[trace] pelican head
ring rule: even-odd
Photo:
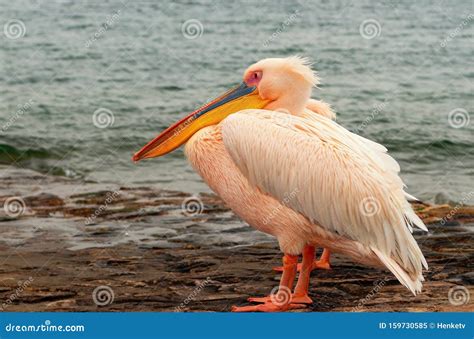
[[[272,58],[264,59],[250,66],[244,73],[244,82],[250,86],[256,86],[261,99],[269,102],[264,108],[270,110],[279,110],[286,111],[292,114],[297,115],[302,112],[311,95],[312,88],[320,83],[315,73],[310,67],[308,59],[295,56],[286,58]]]
[[[229,115],[245,109],[262,109],[277,110],[296,115],[302,112],[311,94],[312,88],[319,83],[316,74],[312,71],[308,59],[294,56],[286,58],[272,58],[264,59],[250,66],[244,73],[243,82],[239,85],[203,106],[169,127],[152,140],[133,156],[133,161],[165,155],[185,143],[191,136],[204,127],[218,124]]]

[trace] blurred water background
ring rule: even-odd
[[[473,6],[471,1],[252,1],[184,1],[169,3],[145,1],[15,1],[0,0],[0,35],[0,164],[32,169],[48,174],[123,185],[155,185],[187,192],[203,192],[209,190],[187,163],[181,150],[161,158],[133,164],[130,156],[168,125],[240,81],[245,67],[262,58],[300,55],[312,58],[323,82],[313,96],[331,103],[338,114],[338,122],[347,128],[385,145],[402,166],[401,174],[411,193],[425,200],[441,202],[450,200],[473,203],[474,145],[474,121],[469,121],[473,106],[474,55],[473,32]]]

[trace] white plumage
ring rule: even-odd
[[[236,214],[256,229],[275,236],[284,255],[279,289],[276,295],[282,296],[293,288],[299,254],[303,257],[298,281],[291,297],[283,305],[274,304],[271,297],[248,299],[263,305],[232,307],[237,312],[256,311],[272,312],[293,309],[312,302],[308,295],[310,273],[313,268],[329,268],[329,252],[341,253],[362,264],[387,268],[408,288],[415,294],[421,290],[423,266],[427,268],[427,263],[412,234],[414,225],[426,231],[426,227],[416,215],[407,200],[417,199],[403,191],[405,186],[399,176],[400,166],[388,153],[384,146],[352,133],[333,121],[335,115],[328,104],[311,98],[312,88],[320,82],[307,59],[298,57],[264,59],[250,66],[243,75],[243,83],[169,127],[134,155],[134,161],[164,155],[186,142],[185,153],[191,164],[206,182]],[[314,263],[315,247],[323,247],[326,253],[320,261]]]
[[[305,111],[304,116],[294,116],[273,111],[259,110],[245,110],[230,116],[221,123],[224,144],[238,168],[251,183],[281,202],[289,192],[299,192],[287,202],[288,206],[329,231],[358,242],[370,248],[397,278],[414,293],[421,290],[422,266],[427,267],[426,260],[411,233],[413,224],[426,231],[426,227],[416,215],[407,201],[403,183],[398,174],[400,168],[397,162],[387,154],[384,146],[352,133],[328,118]]]

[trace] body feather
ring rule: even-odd
[[[359,242],[373,250],[384,264],[413,292],[420,291],[422,266],[428,267],[426,261],[411,233],[413,225],[426,230],[425,225],[416,215],[407,201],[403,183],[398,174],[400,168],[395,160],[388,155],[385,147],[348,131],[333,121],[315,113],[308,117],[299,117],[273,111],[257,110],[245,110],[230,116],[221,123],[224,144],[238,168],[251,183],[280,201],[287,193],[297,190],[298,194],[288,202],[289,206],[315,223],[336,234]]]

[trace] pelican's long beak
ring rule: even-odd
[[[166,154],[174,150],[186,142],[193,135],[202,128],[217,124],[231,114],[244,109],[259,109],[264,107],[269,102],[260,98],[256,87],[250,87],[245,83],[234,88],[207,104],[193,112],[181,120],[169,127],[147,144],[133,156],[132,160],[137,161],[148,158],[158,157]]]

